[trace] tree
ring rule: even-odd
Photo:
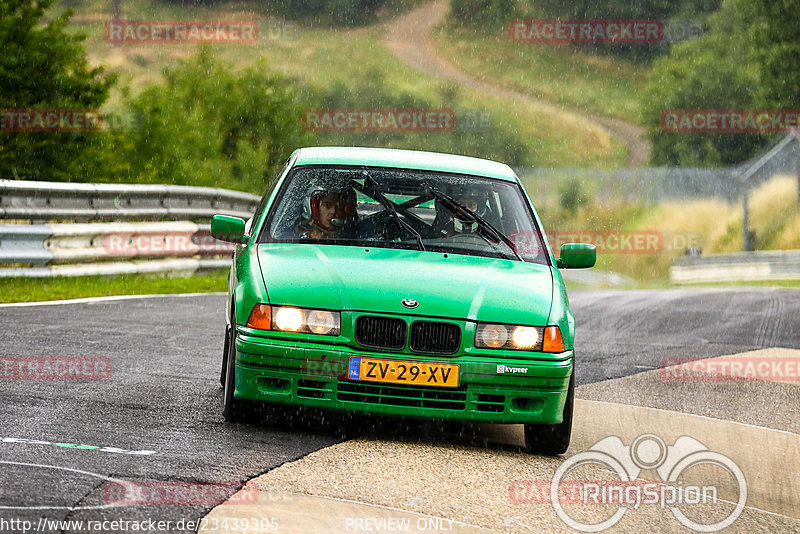
[[[768,28],[786,25],[797,27],[797,22],[792,17],[781,20],[769,18],[763,3],[746,0],[727,0],[719,11],[710,18],[711,31],[700,39],[675,46],[670,55],[655,62],[641,99],[644,123],[649,126],[649,135],[653,143],[651,162],[660,165],[717,166],[739,163],[751,157],[771,141],[771,136],[758,134],[664,133],[660,128],[661,111],[672,109],[755,109],[797,101],[797,92],[791,92],[783,83],[784,77],[797,79],[797,73],[792,73],[797,64],[782,64],[778,58],[772,63],[764,63],[763,57],[780,58],[786,47],[767,37],[775,33]]]
[[[757,83],[757,72],[743,68],[740,63],[746,56],[743,51],[728,39],[717,35],[681,45],[670,56],[656,61],[642,96],[643,116],[652,143],[651,162],[656,165],[693,166],[721,166],[735,164],[748,158],[765,144],[764,136],[757,134],[702,133],[683,133],[665,132],[661,130],[661,113],[667,110],[694,109],[748,109],[753,107]]]
[[[41,26],[40,21],[54,0],[1,0],[0,6],[0,109],[98,109],[106,99],[116,78],[104,74],[104,69],[89,67],[81,42],[85,39],[85,35],[70,35],[64,30],[72,12],[67,11]],[[6,178],[71,180],[78,173],[83,157],[97,147],[97,133],[52,132],[42,133],[1,131],[0,136],[0,176]]]
[[[141,128],[131,134],[132,147],[125,159],[130,162],[126,180],[155,183],[172,183],[224,187],[262,193],[264,185],[293,150],[313,143],[313,135],[303,130],[300,120],[305,99],[291,81],[271,72],[263,63],[242,72],[232,72],[232,67],[215,59],[208,48],[202,47],[197,55],[176,65],[165,73],[166,83],[147,88],[130,102],[133,110],[144,118]]]
[[[379,132],[320,132],[316,140],[322,145],[346,145],[418,149],[422,147],[429,151],[460,154],[503,161],[511,165],[529,164],[531,156],[516,130],[497,124],[493,113],[482,108],[464,109],[460,104],[458,85],[445,84],[440,87],[440,98],[436,100],[424,97],[399,89],[387,81],[384,74],[378,69],[371,68],[350,86],[339,83],[332,85],[322,92],[319,99],[321,103],[320,107],[330,109],[363,107],[363,102],[370,102],[370,107],[388,109],[432,109],[443,108],[455,112],[455,123],[453,131],[425,132],[399,131]]]
[[[560,186],[558,191],[559,195],[559,203],[564,212],[568,214],[573,215],[581,205],[585,204],[588,200],[588,196],[584,190],[580,180],[573,178]]]
[[[752,30],[753,41],[756,48],[754,58],[761,66],[761,82],[758,97],[761,105],[765,107],[792,109],[800,109],[800,33],[800,19],[797,15],[800,11],[800,0],[777,0],[773,1],[754,2],[752,8],[755,18]]]
[[[560,0],[540,0],[533,4],[538,16],[562,19],[592,20],[601,19],[646,20],[659,20],[667,27],[673,22],[683,21],[703,25],[708,16],[719,8],[722,0],[574,0],[567,2]],[[659,43],[626,44],[620,43],[577,44],[577,47],[601,52],[633,60],[649,61],[668,52],[672,45],[666,40]]]
[[[302,20],[311,25],[348,26],[356,26],[374,22],[378,17],[379,12],[386,9],[398,9],[397,3],[386,0],[275,0],[270,2],[252,2],[252,8],[266,14],[277,15],[290,20]],[[182,6],[211,6],[221,4],[224,0],[160,0],[166,3],[178,4]]]
[[[525,7],[517,0],[450,0],[451,10],[449,17],[452,25],[461,26],[471,26],[481,28],[485,31],[494,33],[498,31],[503,32],[512,20],[525,14]]]

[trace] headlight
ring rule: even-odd
[[[308,309],[284,306],[270,306],[263,304],[257,304],[252,310],[250,318],[247,323],[248,327],[266,330],[272,330],[286,332],[311,333],[321,335],[340,335],[340,312],[334,311]]]
[[[334,314],[333,312],[320,310],[310,310],[307,315],[306,322],[307,326],[311,332],[322,335],[329,334],[334,330],[338,331],[339,325],[338,314]]]
[[[507,328],[503,325],[488,324],[486,325],[479,325],[477,334],[476,345],[485,347],[486,348],[501,348],[506,345],[509,338]]]
[[[340,313],[324,310],[317,310],[289,307],[273,307],[273,325],[275,329],[280,331],[312,333],[322,335],[339,335],[340,331]]]
[[[538,342],[540,337],[538,331],[535,327],[517,326],[512,333],[512,343],[516,349],[532,349]]]
[[[297,308],[285,307],[276,307],[274,315],[274,324],[278,330],[296,332],[300,330],[304,325],[304,312]]]
[[[565,350],[560,331],[557,326],[540,327],[517,325],[478,323],[476,332],[475,347],[480,348],[550,352],[561,352]]]

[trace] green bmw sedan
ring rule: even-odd
[[[512,168],[497,162],[461,156],[415,151],[367,148],[323,147],[296,149],[273,181],[250,221],[218,214],[212,221],[213,236],[237,244],[229,281],[226,339],[221,378],[224,391],[224,417],[230,422],[244,419],[252,403],[273,403],[385,416],[497,423],[524,424],[526,446],[530,451],[545,454],[563,454],[570,441],[574,392],[574,321],[559,268],[593,267],[597,255],[593,244],[564,243],[556,260],[531,201]]]

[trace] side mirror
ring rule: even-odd
[[[594,244],[576,243],[567,243],[562,245],[560,253],[560,258],[556,260],[556,264],[557,268],[588,268],[594,266],[596,262],[596,248]]]
[[[215,215],[211,221],[211,234],[217,239],[228,242],[235,243],[243,243],[246,237],[245,232],[245,221],[237,217],[222,215]]]

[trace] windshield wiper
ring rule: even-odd
[[[493,225],[476,213],[466,207],[453,197],[435,189],[430,189],[430,193],[438,199],[443,201],[446,207],[453,213],[458,216],[456,209],[462,212],[469,218],[478,224],[485,232],[493,235],[499,243],[501,240],[521,262],[526,262],[517,251],[512,240]],[[478,233],[487,241],[491,241],[488,237]]]
[[[368,174],[364,171],[365,180],[365,184],[369,184],[374,194],[374,198],[380,203],[399,227],[407,231],[413,235],[419,247],[422,251],[426,251],[421,235],[409,224],[400,218],[392,201],[387,198],[380,189],[376,181]]]

